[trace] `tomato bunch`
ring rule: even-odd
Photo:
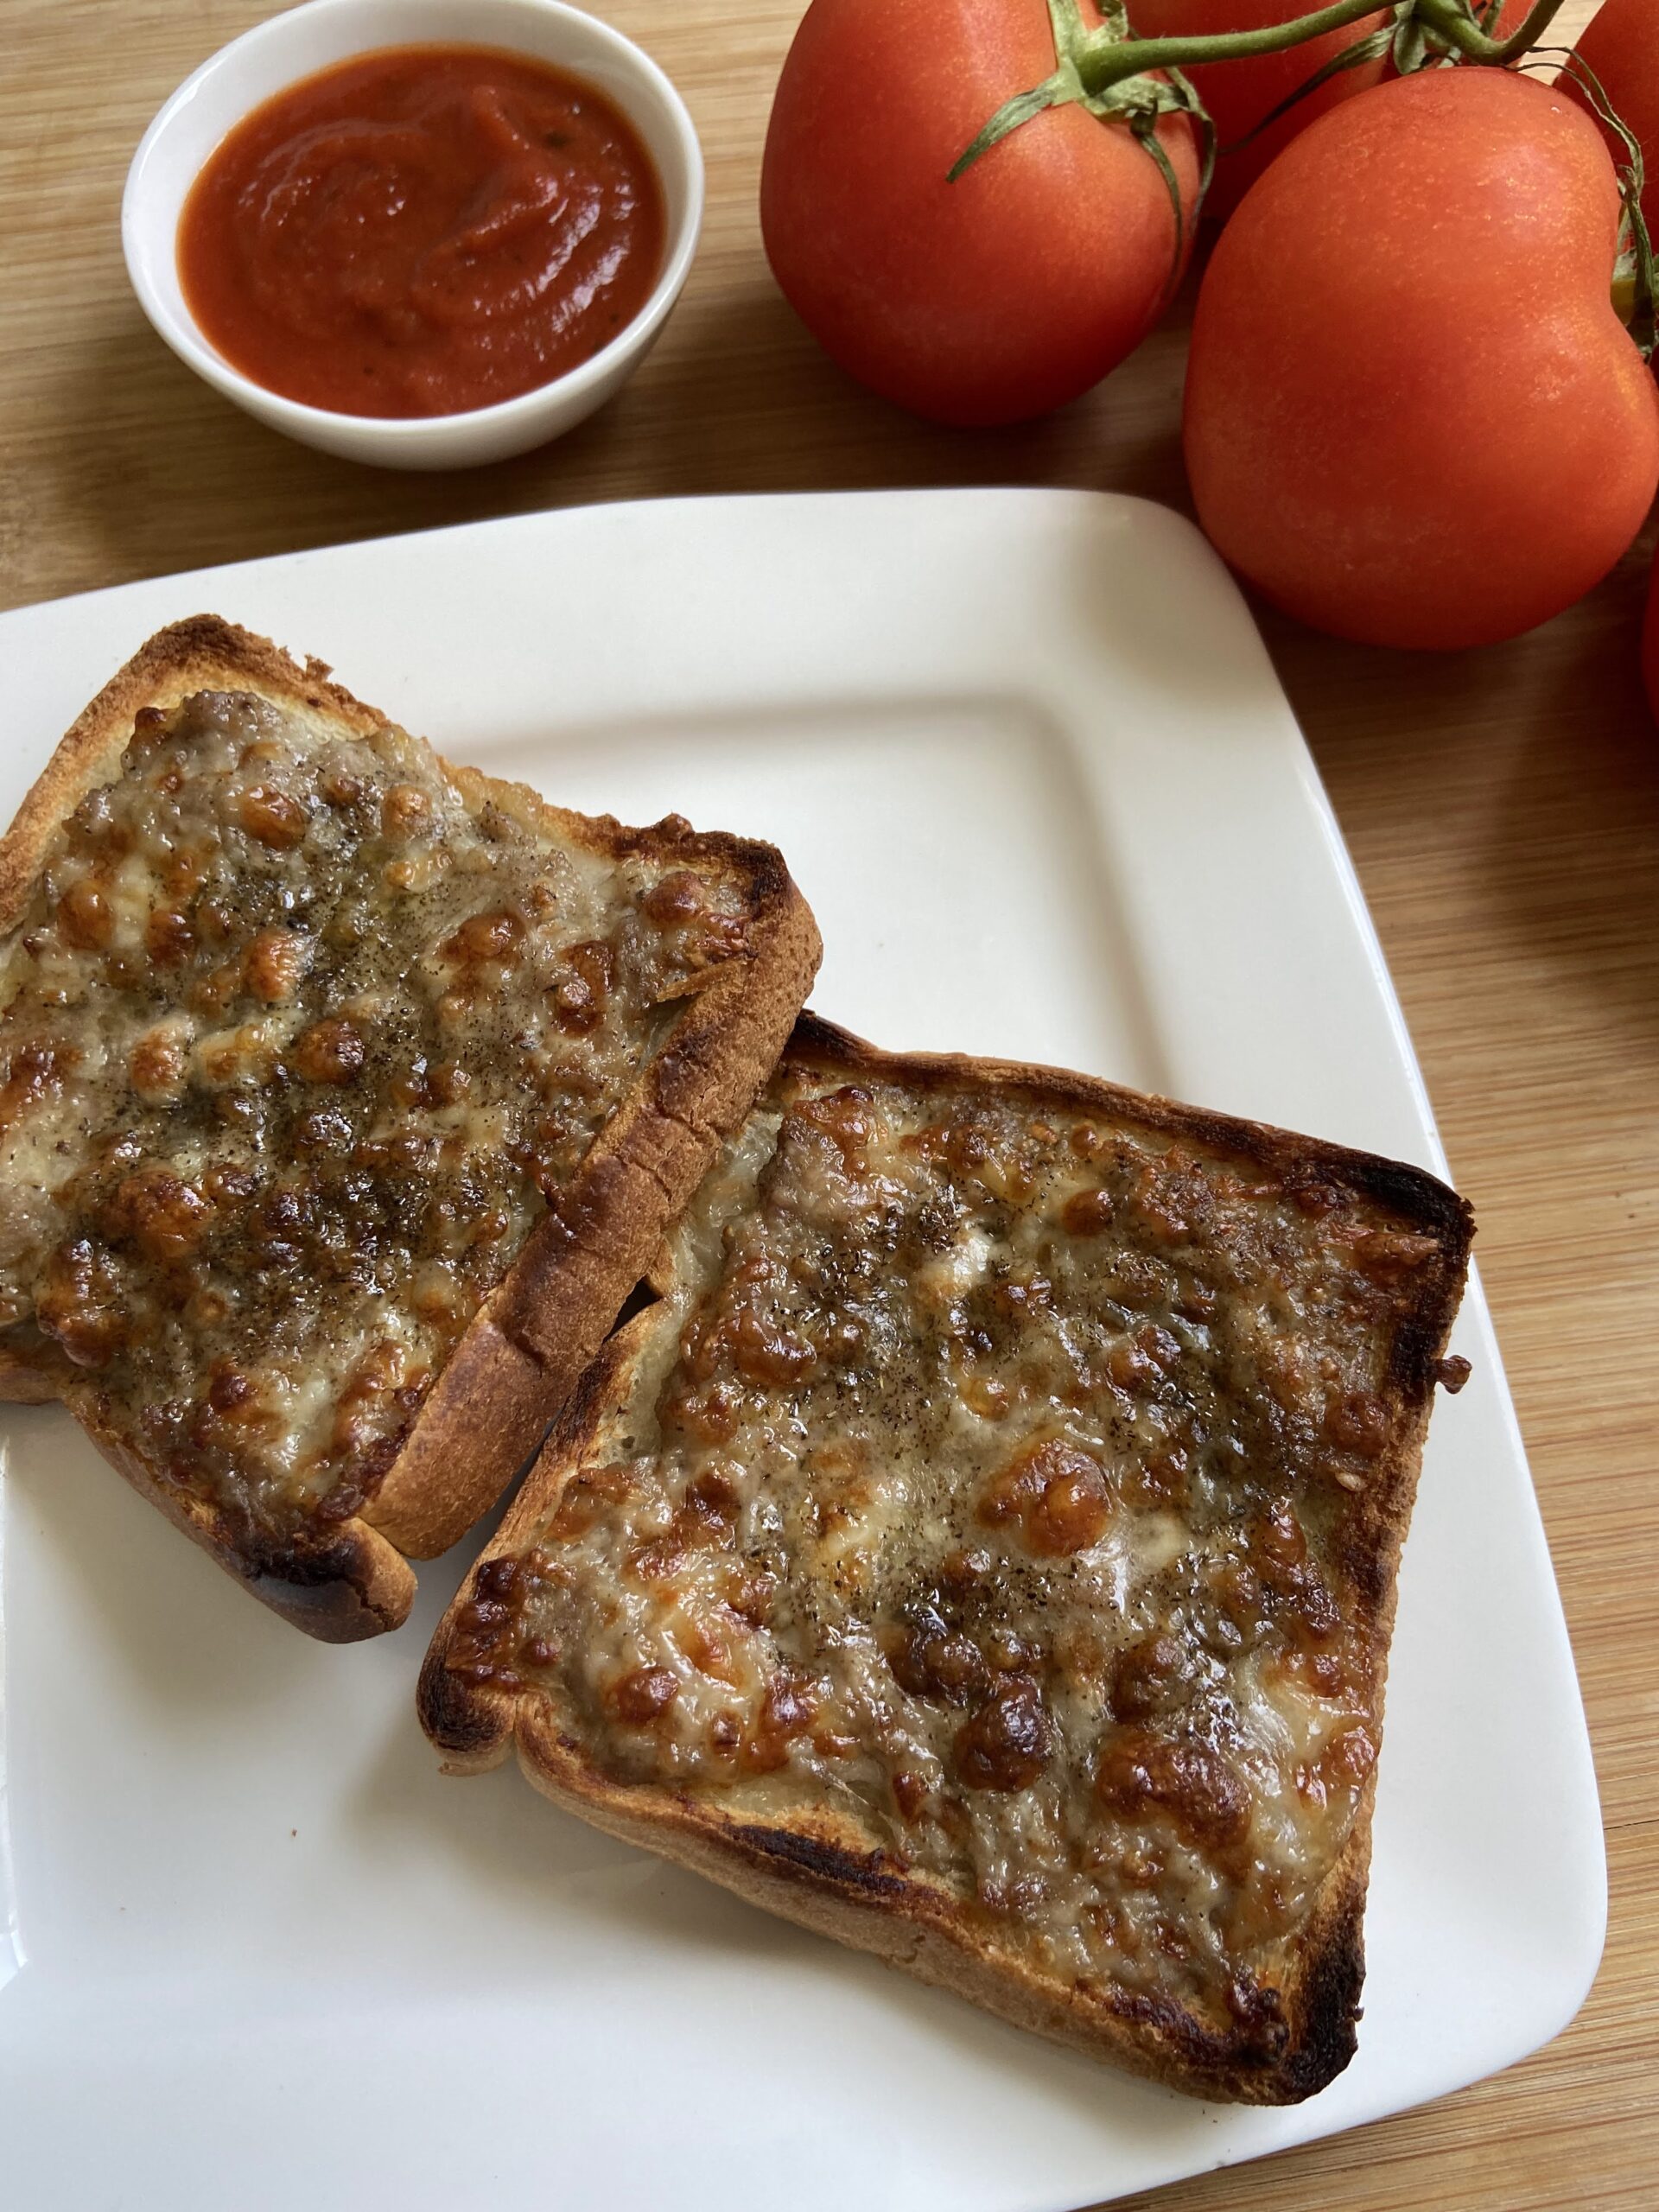
[[[1163,316],[1185,265],[1218,141],[1209,211],[1226,219],[1199,289],[1187,372],[1182,443],[1199,522],[1227,560],[1276,605],[1332,633],[1403,647],[1457,647],[1510,637],[1572,604],[1625,552],[1659,488],[1659,397],[1635,334],[1651,327],[1651,274],[1630,156],[1645,141],[1659,175],[1659,4],[1609,0],[1558,84],[1524,72],[1550,0],[1412,0],[1408,7],[1326,6],[1305,39],[1294,0],[1135,0],[1103,16],[1085,0],[811,0],[780,78],[766,145],[760,206],[765,247],[783,290],[831,356],[872,389],[922,415],[961,426],[1010,423],[1062,405],[1106,376]],[[1637,310],[1628,332],[1613,304],[1621,257]]]

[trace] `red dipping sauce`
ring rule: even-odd
[[[633,125],[595,87],[551,67],[485,48],[429,47],[391,49],[357,57],[284,90],[251,112],[219,144],[193,185],[181,216],[176,252],[184,298],[202,334],[242,374],[285,397],[346,415],[408,417],[456,414],[518,396],[582,364],[618,334],[645,305],[662,269],[665,226],[662,188]]]

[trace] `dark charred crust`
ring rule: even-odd
[[[1197,2076],[1193,2087],[1212,2086],[1230,2094],[1242,2094],[1233,2084],[1241,2069],[1269,2067],[1276,2063],[1278,2053],[1265,2051],[1243,2031],[1224,2031],[1208,2025],[1171,1999],[1113,1990],[1100,2000],[1112,2018],[1134,2026],[1175,2055],[1183,2070]],[[1280,2043],[1288,2038],[1281,2026]]]
[[[893,1900],[904,1897],[909,1886],[902,1878],[884,1870],[880,1853],[860,1856],[809,1834],[760,1825],[741,1825],[728,1831],[733,1846],[768,1863],[814,1881],[849,1887],[868,1897]]]
[[[791,880],[780,853],[774,847],[755,842],[744,842],[736,848],[741,861],[750,879],[750,902],[756,911],[765,910],[785,900],[791,891]]]
[[[1376,1155],[1346,1152],[1339,1155],[1348,1183],[1357,1193],[1413,1221],[1425,1232],[1436,1235],[1452,1254],[1466,1253],[1474,1234],[1473,1208],[1458,1192],[1423,1170]]]
[[[1359,1904],[1357,1901],[1316,1953],[1300,1992],[1302,2017],[1297,2038],[1278,2068],[1274,2088],[1275,2100],[1287,2103],[1300,2102],[1322,2090],[1346,2068],[1355,2054],[1364,1971],[1364,1955]]]
[[[785,1054],[791,1061],[807,1062],[826,1060],[837,1064],[868,1062],[877,1049],[808,1007],[798,1015]]]
[[[1140,2030],[1175,2055],[1194,2088],[1246,2102],[1297,2104],[1324,2089],[1350,2063],[1356,2049],[1364,1959],[1356,1917],[1350,1917],[1315,1958],[1300,1993],[1302,2018],[1295,2032],[1284,2019],[1282,2000],[1275,1989],[1259,1988],[1240,1994],[1238,2027],[1229,2031],[1212,2028],[1171,2000],[1113,1992],[1103,2002],[1113,2017]]]
[[[1424,1404],[1433,1394],[1451,1319],[1450,1301],[1438,1286],[1434,1294],[1425,1299],[1416,1312],[1404,1318],[1395,1332],[1389,1350],[1388,1380],[1410,1406]]]
[[[308,1586],[272,1577],[245,1578],[251,1592],[288,1621],[321,1642],[344,1643],[366,1640],[398,1627],[407,1615],[407,1606],[380,1607],[366,1601],[361,1589],[353,1581],[342,1579]],[[232,1572],[241,1574],[239,1565],[232,1561]]]
[[[448,1668],[448,1637],[443,1634],[435,1640],[423,1662],[417,1683],[416,1708],[423,1730],[440,1750],[458,1759],[474,1763],[500,1748],[512,1727],[512,1702],[499,1693],[491,1694],[459,1680]]]
[[[409,1576],[400,1594],[378,1590],[370,1538],[346,1528],[322,1543],[307,1542],[303,1531],[297,1539],[279,1541],[262,1534],[230,1542],[217,1530],[214,1548],[229,1567],[264,1603],[321,1641],[342,1642],[365,1639],[402,1625],[412,1600],[413,1580]]]
[[[1351,1585],[1357,1602],[1370,1618],[1376,1617],[1389,1598],[1397,1565],[1398,1545],[1389,1535],[1387,1511],[1373,1510],[1363,1517],[1357,1516],[1351,1537],[1337,1548],[1340,1566]]]
[[[276,1535],[260,1530],[237,1535],[231,1541],[240,1569],[251,1582],[277,1584],[294,1590],[320,1590],[332,1584],[353,1581],[360,1572],[360,1548],[343,1532],[319,1542],[304,1529]]]

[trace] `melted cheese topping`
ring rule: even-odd
[[[140,717],[117,781],[90,792],[54,837],[29,910],[0,950],[0,1344],[94,1415],[164,1480],[215,1505],[245,1541],[327,1526],[355,1510],[385,1471],[452,1346],[673,1025],[678,1003],[745,944],[734,888],[664,861],[610,860],[553,834],[534,794],[505,784],[456,785],[426,746],[397,730],[345,740],[255,696],[208,693]]]
[[[1224,2028],[1273,2027],[1274,1975],[1346,1834],[1376,1751],[1382,1653],[1376,1588],[1355,1586],[1356,1530],[1384,1458],[1421,1416],[1387,1390],[1391,1350],[1429,1269],[1457,1271],[1439,1242],[1312,1171],[1293,1190],[1252,1162],[998,1093],[843,1085],[791,1068],[680,1231],[679,1284],[622,1416],[522,1554],[486,1564],[450,1652],[467,1679],[542,1689],[609,1776],[700,1796],[747,1821],[835,1815],[893,1864],[933,1880],[967,1916],[1066,1986],[1176,1999]]]

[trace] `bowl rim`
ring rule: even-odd
[[[205,83],[234,52],[263,43],[296,19],[361,13],[366,0],[302,0],[302,4],[280,10],[217,48],[181,82],[151,118],[129,162],[121,205],[121,241],[129,281],[149,321],[179,359],[225,396],[250,406],[274,427],[305,433],[350,425],[353,433],[391,445],[413,445],[458,431],[506,430],[601,385],[655,334],[678,297],[699,243],[705,195],[704,164],[697,130],[677,86],[649,54],[605,20],[561,0],[499,0],[518,13],[576,23],[657,93],[682,150],[686,174],[685,205],[652,289],[631,321],[589,359],[513,397],[479,407],[423,416],[356,415],[289,398],[238,370],[212,346],[183,301],[180,313],[157,292],[146,261],[153,251],[148,175],[155,150]],[[382,35],[331,60],[284,76],[226,122],[224,131],[282,92],[358,55],[403,47],[469,45],[542,61],[550,58],[483,35],[388,39]],[[606,92],[640,130],[640,117],[626,96],[607,86]],[[166,250],[176,252],[176,219]]]

